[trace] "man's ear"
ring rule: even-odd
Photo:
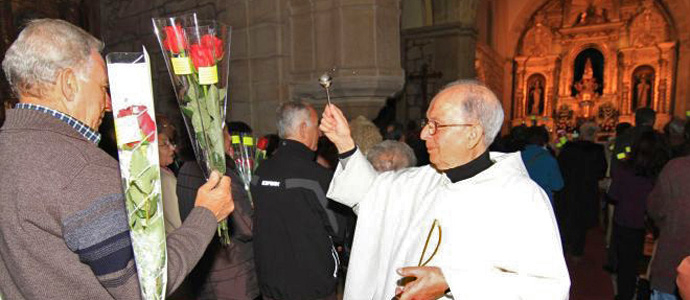
[[[57,78],[57,84],[59,87],[62,95],[66,101],[73,101],[79,89],[79,83],[76,75],[74,71],[70,68],[66,68],[60,72]]]
[[[483,135],[482,136],[483,129],[479,126],[471,126],[473,127],[469,128],[470,131],[467,136],[468,142],[467,144],[469,149],[471,149],[475,147],[479,144],[481,140]]]
[[[303,140],[304,140],[307,134],[307,123],[305,122],[301,122],[299,126],[298,134],[300,139]]]

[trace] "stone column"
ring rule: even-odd
[[[329,72],[333,78],[331,100],[345,111],[350,119],[362,114],[370,119],[374,118],[379,110],[385,103],[385,99],[401,90],[404,80],[400,57],[400,32],[399,23],[400,9],[398,0],[288,0],[287,5],[288,16],[290,26],[287,35],[290,58],[288,64],[288,94],[290,100],[303,99],[313,102],[316,108],[322,108],[326,102],[326,93],[318,83],[318,79],[324,72]]]

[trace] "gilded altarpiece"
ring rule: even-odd
[[[545,124],[550,130],[572,132],[581,122],[596,121],[605,134],[612,132],[618,122],[633,122],[634,110],[640,107],[650,107],[657,111],[658,124],[663,124],[670,119],[676,59],[676,44],[674,31],[662,6],[651,0],[638,1],[586,0],[559,1],[555,0],[545,4],[531,19],[531,24],[524,33],[515,58],[512,124]]]

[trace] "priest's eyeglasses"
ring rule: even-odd
[[[422,128],[427,127],[428,127],[429,136],[430,135],[434,135],[439,129],[449,127],[462,127],[471,126],[475,125],[473,123],[453,124],[439,124],[437,121],[428,119],[429,118],[424,118],[421,122]]]

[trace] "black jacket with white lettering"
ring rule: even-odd
[[[325,297],[334,293],[335,289],[338,259],[332,245],[331,235],[337,231],[338,224],[333,213],[325,209],[329,201],[325,196],[333,173],[315,163],[315,153],[299,142],[288,140],[282,140],[274,156],[260,164],[252,181],[251,191],[255,203],[254,238],[255,261],[260,288],[263,295],[275,299],[316,299]]]

